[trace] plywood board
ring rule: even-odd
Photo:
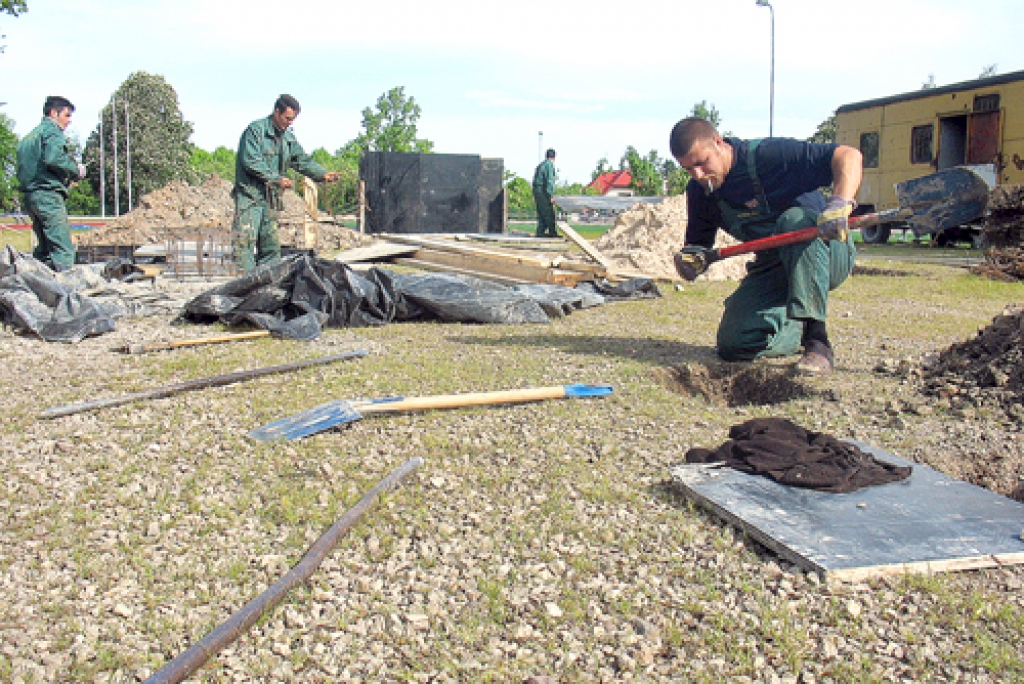
[[[850,441],[881,460],[914,468],[911,477],[904,481],[866,488],[853,493],[837,494],[786,486],[765,478],[724,467],[685,464],[672,468],[673,481],[687,495],[791,562],[808,570],[823,573],[831,578],[851,581],[909,572],[930,573],[1024,563],[1024,504],[859,442]]]

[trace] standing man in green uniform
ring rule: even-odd
[[[281,252],[277,229],[278,212],[283,209],[282,193],[294,185],[286,173],[288,169],[293,169],[315,181],[335,182],[339,177],[338,172],[329,172],[306,154],[289,128],[301,110],[298,100],[289,95],[281,95],[276,101],[271,115],[252,122],[241,135],[236,164],[236,182],[232,193],[236,207],[233,228],[233,239],[236,262],[244,272],[280,257]]]
[[[753,141],[721,137],[713,125],[699,117],[679,120],[670,136],[670,150],[678,162],[692,176],[686,188],[688,217],[685,245],[675,261],[681,276],[693,279],[707,267],[700,255],[714,244],[716,231],[721,228],[741,242],[786,233],[817,225],[821,238],[759,252],[736,291],[727,298],[717,337],[717,351],[723,359],[735,361],[794,354],[804,349],[796,369],[807,374],[824,374],[832,371],[835,359],[826,327],[828,296],[851,274],[856,254],[847,224],[862,177],[862,155],[858,149],[846,145],[811,143],[779,137]],[[827,201],[818,190],[831,185],[833,190]]]
[[[70,269],[75,264],[75,250],[71,239],[66,206],[69,185],[85,176],[85,166],[75,161],[69,153],[64,131],[70,123],[76,107],[64,97],[50,95],[44,103],[44,116],[40,124],[21,140],[17,148],[17,175],[25,195],[25,208],[32,220],[32,228],[38,243],[32,256],[58,272]]]
[[[545,160],[537,166],[532,184],[538,220],[536,237],[557,237],[555,212],[554,208],[555,172],[554,161],[556,154],[554,149],[548,149],[545,156]]]

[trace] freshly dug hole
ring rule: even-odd
[[[710,403],[721,406],[731,407],[775,404],[808,397],[812,394],[807,388],[792,377],[790,369],[759,365],[722,363],[715,365],[688,364],[663,370],[663,380],[668,388],[680,394],[702,396]]]

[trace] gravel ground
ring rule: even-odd
[[[0,333],[3,480],[0,500],[0,682],[129,682],[144,679],[278,579],[335,520],[382,477],[415,455],[427,462],[406,486],[392,493],[337,548],[310,581],[189,681],[212,682],[555,682],[672,682],[1024,681],[1022,566],[843,585],[801,572],[676,494],[667,472],[692,445],[719,445],[731,425],[754,416],[780,415],[807,427],[861,440],[1021,499],[1021,425],[1012,417],[939,404],[921,392],[913,374],[875,372],[966,339],[1022,294],[1019,285],[988,283],[951,267],[874,263],[880,274],[855,276],[833,298],[832,331],[839,361],[831,378],[786,379],[786,362],[720,365],[711,348],[722,301],[736,284],[703,282],[655,301],[609,304],[544,326],[512,327],[424,323],[330,332],[315,343],[261,340],[128,357],[111,349],[125,343],[214,334],[211,328],[172,328],[167,317],[122,321],[117,331],[71,347]],[[285,444],[255,444],[244,436],[249,429],[333,398],[450,393],[573,383],[612,383],[613,397],[367,418],[344,429]],[[367,349],[362,359],[45,422],[34,418],[44,408],[201,377],[348,351]]]

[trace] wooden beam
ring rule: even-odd
[[[462,275],[466,275],[507,285],[528,284],[534,282],[525,279],[502,276],[491,273],[474,271],[467,269],[441,264],[433,263],[413,258],[397,258],[394,263],[430,271],[452,273]]]
[[[563,221],[558,221],[556,225],[570,241],[574,243],[592,259],[606,268],[611,268],[612,266],[598,250],[587,240],[580,235],[567,223]]]
[[[544,256],[534,255],[513,254],[474,245],[462,244],[446,240],[395,234],[385,234],[380,236],[388,241],[406,244],[415,245],[433,250],[504,261],[508,262],[545,268],[553,267],[552,260]]]

